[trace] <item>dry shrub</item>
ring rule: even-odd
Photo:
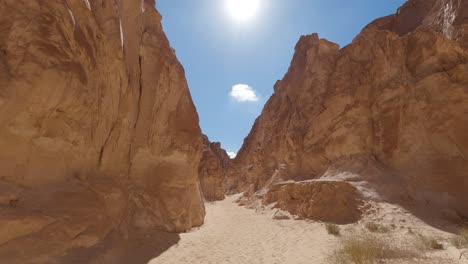
[[[368,264],[379,263],[384,260],[393,259],[401,259],[414,258],[418,256],[417,252],[400,249],[383,240],[370,235],[366,235],[359,237],[359,236],[347,239],[343,241],[341,247],[329,258],[329,262],[335,264],[345,264],[349,263],[362,264]]]
[[[365,226],[370,232],[379,233],[386,233],[390,231],[391,230],[387,227],[379,224],[377,224],[373,222],[367,222]]]
[[[420,246],[419,248],[423,250],[443,250],[444,248],[443,244],[439,243],[437,238],[431,237],[426,237],[422,235],[419,235]]]
[[[467,248],[468,246],[468,228],[462,228],[459,232],[458,236],[452,240],[452,244],[456,247],[460,249],[463,248]]]
[[[332,235],[339,236],[340,234],[340,227],[338,225],[334,224],[331,224],[329,223],[325,225],[327,232]]]
[[[468,246],[468,228],[463,228],[460,232],[459,234],[465,246]]]

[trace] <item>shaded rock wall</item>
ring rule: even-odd
[[[461,215],[468,215],[468,132],[468,56],[466,48],[467,1],[452,0],[456,9],[451,11],[454,17],[447,32],[436,18],[444,15],[446,5],[441,6],[442,1],[408,1],[395,15],[377,20],[364,29],[349,45],[341,49],[335,44],[319,38],[317,34],[302,36],[298,43],[289,69],[283,80],[277,82],[274,88],[275,92],[265,106],[229,170],[229,189],[253,193],[263,188],[281,166],[287,166],[287,180],[305,180],[325,177],[329,179],[346,178],[353,182],[371,182],[375,189],[386,189],[383,195],[414,203],[453,209]]]
[[[225,150],[221,148],[221,144],[217,142],[213,143],[209,141],[208,137],[204,136],[204,149],[202,157],[199,168],[199,175],[201,188],[204,195],[205,200],[210,201],[214,201],[223,200],[225,196],[225,181],[227,170],[229,163],[230,159]]]
[[[4,0],[0,4],[0,123],[0,189],[8,191],[0,193],[0,260],[14,260],[18,263],[53,263],[54,257],[77,247],[86,248],[97,244],[111,233],[118,233],[121,238],[128,238],[131,229],[176,231],[184,231],[203,223],[204,209],[198,181],[198,167],[203,147],[197,114],[188,89],[183,70],[161,27],[161,17],[154,7],[154,1],[86,0]]]

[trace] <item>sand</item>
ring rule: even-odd
[[[275,264],[291,263],[298,264],[323,263],[329,252],[338,242],[338,238],[328,235],[322,224],[303,221],[285,220],[272,220],[272,211],[258,212],[241,207],[234,203],[238,196],[230,196],[223,201],[206,204],[207,215],[205,225],[200,228],[181,235],[179,243],[165,252],[157,258],[152,260],[149,264],[181,264],[185,263],[222,264],[250,264],[266,263]]]
[[[376,212],[366,216],[357,223],[340,227],[342,236],[338,237],[328,234],[323,223],[311,221],[295,220],[276,220],[272,219],[276,209],[261,208],[254,210],[239,206],[234,202],[240,197],[237,195],[228,197],[223,201],[206,204],[207,213],[204,226],[180,235],[180,240],[174,245],[157,257],[149,262],[149,264],[293,264],[314,264],[329,263],[329,257],[341,244],[347,238],[357,236],[366,233],[365,223],[370,221],[385,225],[390,229],[388,233],[382,234],[372,234],[387,240],[394,245],[402,245],[407,249],[416,250],[420,256],[416,259],[395,259],[386,263],[398,264],[405,263],[444,263],[468,264],[468,257],[460,257],[461,250],[454,248],[449,242],[453,235],[435,228],[425,223],[399,206],[384,203],[376,204]],[[417,249],[418,239],[420,235],[437,238],[439,242],[444,244],[445,250],[430,250],[424,251]]]

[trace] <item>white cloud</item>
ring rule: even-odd
[[[230,151],[227,152],[227,153],[230,158],[233,159],[237,156],[237,153]]]
[[[259,99],[257,95],[256,96],[256,92],[253,88],[246,84],[238,84],[233,86],[230,95],[235,101],[242,102],[257,102]]]

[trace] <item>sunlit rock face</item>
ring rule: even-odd
[[[330,222],[341,224],[346,224],[358,221],[361,217],[361,213],[360,209],[363,203],[357,188],[348,183],[339,181],[318,181],[314,182],[291,183],[293,182],[279,183],[272,186],[263,198],[263,203],[267,204],[276,203],[275,207],[291,213],[302,219],[312,219],[317,221]]]
[[[468,1],[452,1],[455,16],[450,28],[444,28],[445,23],[439,23],[446,10],[442,4],[450,1],[421,1],[407,1],[396,15],[380,19],[368,26],[347,46],[341,49],[335,44],[320,38],[316,34],[302,37],[297,44],[290,68],[284,78],[274,86],[275,92],[268,101],[253,127],[237,157],[231,164],[228,175],[229,189],[246,192],[250,195],[267,186],[271,177],[279,172],[281,166],[287,167],[287,172],[282,173],[282,180],[294,180],[301,184],[306,180],[325,181],[347,181],[357,187],[364,198],[390,199],[411,205],[425,205],[455,212],[460,216],[468,216],[468,94],[468,60],[466,31],[467,27]],[[314,201],[310,199],[310,206],[315,207]]]
[[[198,181],[198,167],[203,148],[198,119],[184,76],[184,72],[162,30],[160,16],[154,7],[154,1],[130,0],[94,1],[72,0],[3,0],[0,5],[0,122],[0,259],[6,263],[53,263],[57,257],[75,248],[88,248],[115,234],[125,239],[131,237],[131,230],[162,230],[174,232],[184,231],[203,223],[204,209]]]
[[[223,200],[225,196],[225,178],[227,169],[230,159],[225,150],[221,148],[221,144],[217,142],[213,143],[209,141],[208,137],[204,136],[204,149],[202,157],[199,168],[199,175],[202,192],[206,201],[216,201]]]
[[[466,22],[468,18],[468,1],[464,0],[412,0],[407,2],[399,9],[396,14],[381,18],[376,20],[367,26],[369,28],[386,29],[394,32],[402,36],[412,32],[416,29],[421,26],[430,28],[441,33],[448,38],[457,41],[466,48],[468,44],[468,27]]]

